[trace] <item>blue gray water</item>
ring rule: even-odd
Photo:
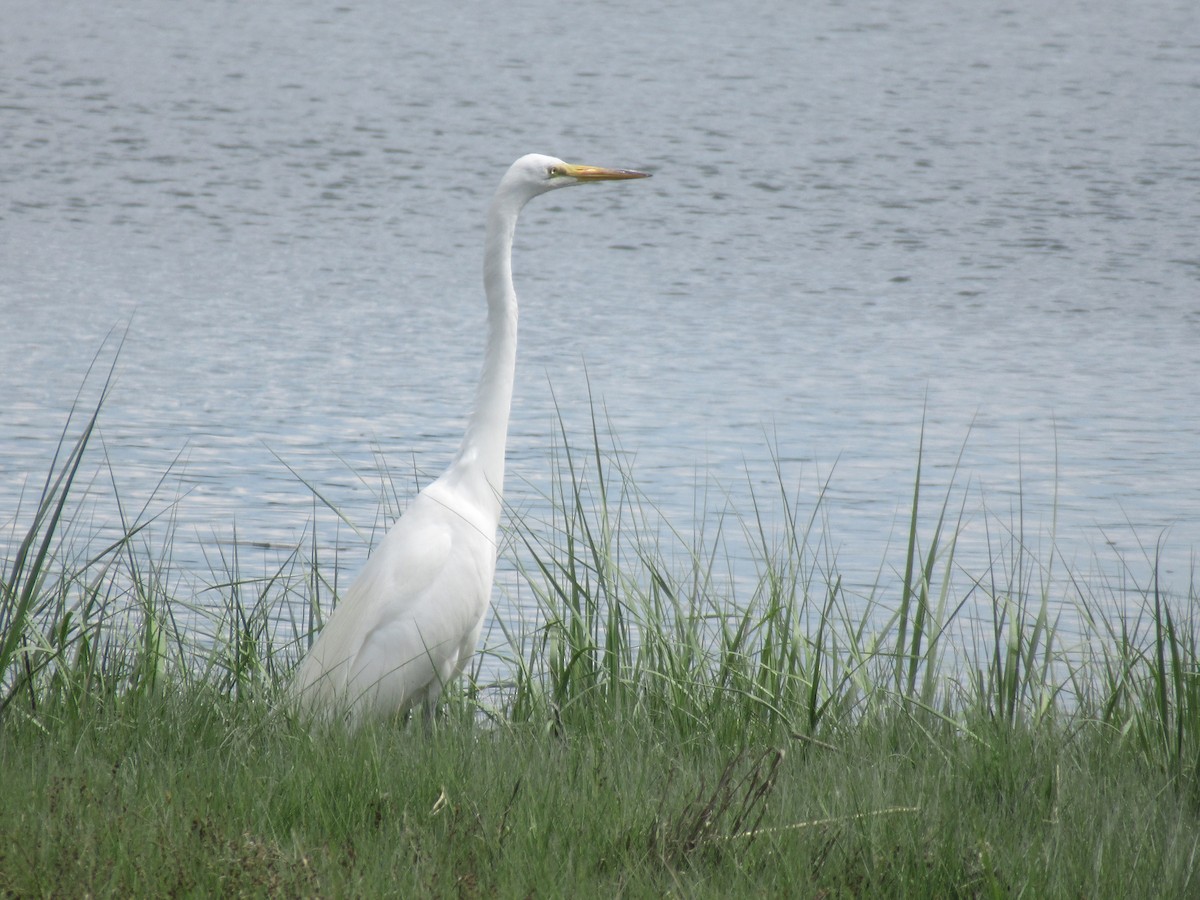
[[[484,314],[479,278],[483,208],[505,166],[525,151],[654,171],[653,180],[559,193],[526,211],[515,252],[523,341],[510,437],[509,501],[535,513],[548,476],[557,402],[573,435],[587,435],[589,383],[646,493],[684,531],[697,524],[696,485],[706,485],[710,518],[729,504],[748,516],[752,488],[774,517],[774,459],[804,507],[829,479],[819,527],[849,584],[863,588],[899,566],[923,419],[930,496],[939,500],[965,441],[957,482],[967,493],[963,564],[980,572],[1001,526],[1023,516],[1025,537],[1046,559],[1051,533],[1068,564],[1111,583],[1144,580],[1158,543],[1167,586],[1186,592],[1200,535],[1200,17],[1194,2],[908,3],[493,3],[125,2],[97,5],[6,0],[0,32],[0,524],[11,534],[18,498],[35,490],[87,365],[112,328],[127,334],[101,432],[120,495],[135,508],[169,469],[176,563],[201,570],[237,537],[269,560],[305,535],[314,499],[289,466],[368,530],[378,515],[381,465],[403,490],[438,471],[455,449],[478,369]],[[321,512],[318,541],[353,571],[366,545]]]

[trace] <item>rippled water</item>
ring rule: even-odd
[[[111,329],[128,330],[102,432],[121,496],[135,507],[180,455],[166,493],[187,492],[176,512],[175,558],[196,567],[233,538],[278,549],[298,541],[312,515],[312,496],[280,458],[364,526],[375,520],[381,457],[402,489],[440,469],[455,449],[478,367],[484,316],[478,269],[484,204],[509,161],[527,151],[654,171],[653,181],[573,190],[529,207],[518,236],[516,275],[522,302],[522,346],[510,442],[509,501],[528,510],[546,483],[557,401],[573,433],[585,432],[589,380],[647,493],[678,526],[693,525],[695,484],[707,482],[713,515],[728,501],[748,515],[750,490],[771,494],[775,455],[807,504],[828,476],[823,528],[849,584],[863,586],[899,564],[923,417],[931,495],[939,497],[965,440],[958,481],[969,488],[964,560],[986,560],[985,507],[1006,523],[1021,503],[1028,539],[1046,552],[1051,528],[1066,560],[1113,582],[1124,576],[1111,542],[1140,575],[1161,539],[1162,570],[1174,589],[1185,592],[1200,538],[1200,49],[1196,5],[1184,2],[1039,4],[891,3],[458,4],[263,2],[52,4],[8,0],[0,33],[0,391],[0,524],[42,474],[87,364]],[[318,531],[353,570],[366,550],[325,513]]]

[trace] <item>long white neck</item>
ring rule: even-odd
[[[502,191],[493,200],[488,212],[483,273],[488,306],[488,328],[484,361],[473,408],[460,449],[447,474],[459,487],[467,490],[499,519],[503,488],[506,440],[515,372],[518,308],[511,267],[511,252],[516,223],[521,204]]]

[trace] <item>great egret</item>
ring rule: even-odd
[[[496,535],[501,512],[506,438],[515,370],[518,306],[511,273],[511,252],[517,217],[528,200],[554,189],[587,182],[648,177],[642,172],[570,164],[549,156],[529,154],[513,163],[501,180],[488,210],[483,273],[488,306],[488,332],[483,365],[473,409],[458,453],[444,473],[421,491],[374,551],[297,669],[293,686],[300,708],[318,717],[358,723],[367,717],[401,713],[421,703],[431,715],[444,686],[459,675],[473,654],[490,597],[497,556]]]

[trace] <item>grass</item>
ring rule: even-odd
[[[1116,745],[1094,729],[1069,738],[981,726],[985,740],[960,741],[953,728],[924,728],[911,719],[880,720],[847,732],[832,750],[794,741],[763,749],[731,749],[718,740],[673,743],[636,718],[617,720],[604,732],[553,737],[531,725],[479,730],[469,718],[446,721],[433,735],[379,728],[319,741],[271,722],[261,708],[229,707],[215,697],[176,695],[49,726],[49,733],[18,727],[6,734],[1,886],[15,895],[377,895],[628,896],[832,895],[963,896],[1189,896],[1194,888],[1195,812],[1168,791],[1130,745]]]
[[[510,551],[538,605],[538,620],[487,651],[490,665],[449,693],[444,716],[429,731],[381,721],[356,732],[313,732],[284,715],[276,700],[332,590],[314,544],[298,547],[270,578],[244,579],[235,555],[216,560],[206,599],[176,596],[169,558],[143,540],[150,512],[123,513],[119,538],[95,543],[71,503],[107,386],[94,406],[72,419],[34,509],[16,530],[0,578],[0,890],[10,896],[139,895],[338,896],[1187,896],[1196,894],[1200,847],[1200,662],[1196,595],[1169,597],[1151,571],[1131,608],[1027,551],[1019,520],[996,530],[991,570],[963,575],[954,555],[963,509],[950,489],[929,513],[918,453],[903,574],[852,597],[813,532],[822,505],[784,487],[697,537],[675,532],[641,492],[599,424],[583,447],[563,432],[548,515],[514,515]],[[755,550],[756,578],[736,583],[725,576],[727,535],[736,528]],[[1085,633],[1066,647],[1053,610],[1074,609]]]

